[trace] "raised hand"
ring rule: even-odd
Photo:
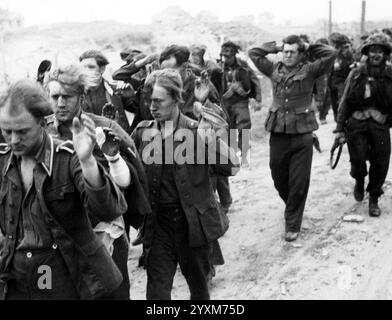
[[[148,56],[147,55],[146,59],[143,64],[145,65],[150,64],[152,64],[154,62],[158,62],[159,60],[159,54],[152,54]]]
[[[97,137],[97,143],[101,149],[104,154],[111,157],[116,155],[119,151],[120,147],[120,138],[109,128],[102,128],[100,127],[96,129]]]
[[[280,51],[282,51],[282,47],[279,45],[277,45],[276,41],[265,42],[261,47],[262,49],[269,54],[275,54],[279,52]]]
[[[114,120],[115,120],[116,114],[116,110],[117,110],[116,106],[111,103],[107,103],[103,106],[102,110],[101,115],[109,119]]]
[[[158,62],[157,61],[153,61],[152,63],[147,66],[147,68],[148,74],[152,73],[152,72],[160,69],[160,66]]]
[[[74,149],[78,157],[80,162],[84,162],[90,160],[91,160],[93,149],[96,141],[96,137],[95,126],[94,122],[91,118],[82,113],[80,121],[77,117],[74,118],[71,130],[73,134],[73,139]]]
[[[115,95],[120,95],[128,97],[132,97],[135,95],[135,91],[133,87],[130,83],[125,82],[123,81],[118,80],[114,81],[111,81],[110,84],[113,90]]]

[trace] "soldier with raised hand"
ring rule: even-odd
[[[143,120],[148,120],[152,119],[149,109],[150,89],[144,86],[146,76],[150,73],[152,68],[156,68],[158,64],[159,55],[157,54],[146,55],[137,50],[122,51],[120,54],[123,60],[128,62],[112,73],[112,78],[117,81],[123,81],[127,83],[130,83],[135,90],[135,97],[132,101],[132,108],[127,110],[135,114],[130,128],[131,132],[136,128],[137,124]]]
[[[121,273],[113,262],[109,253],[95,234],[90,223],[88,212],[94,212],[102,221],[109,221],[121,216],[127,208],[124,196],[92,154],[96,139],[94,122],[86,115],[72,119],[71,129],[73,133],[72,142],[64,142],[54,139],[45,132],[45,111],[50,105],[46,95],[36,83],[24,80],[17,82],[10,87],[0,108],[0,127],[6,143],[1,145],[0,164],[2,171],[0,181],[0,297],[7,299],[88,299],[109,297],[119,286],[122,280]],[[46,266],[47,278],[42,282],[42,265]]]
[[[211,165],[220,175],[234,175],[238,170],[239,165],[235,154],[222,139],[216,136],[211,126],[204,121],[198,122],[187,117],[179,110],[182,100],[183,85],[180,74],[175,69],[165,69],[152,72],[145,82],[153,88],[150,109],[155,120],[140,122],[132,135],[145,166],[150,192],[150,198],[153,214],[148,216],[143,233],[144,247],[143,262],[147,270],[147,299],[171,299],[173,281],[178,263],[189,287],[191,299],[209,299],[208,276],[210,269],[210,244],[224,234],[228,227],[227,219],[217,206],[210,179],[210,169]],[[216,161],[207,162],[210,156],[215,156]]]
[[[313,88],[316,80],[331,69],[337,52],[331,47],[323,44],[306,44],[297,35],[290,35],[283,40],[283,47],[279,48],[275,42],[266,43],[259,47],[250,49],[248,55],[261,72],[271,79],[273,87],[273,103],[268,113],[265,125],[267,131],[271,132],[270,137],[270,168],[275,187],[286,206],[285,211],[285,241],[291,241],[296,240],[300,231],[310,180],[313,151],[313,131],[319,128],[312,103]],[[278,53],[281,50],[283,55],[283,60],[275,63],[267,59],[266,55]],[[306,57],[306,53],[312,57],[312,63]]]
[[[249,108],[249,100],[251,96],[252,82],[251,75],[246,65],[244,67],[244,62],[236,56],[240,49],[240,46],[232,41],[227,41],[221,45],[221,75],[220,73],[221,84],[217,87],[221,97],[221,105],[227,114],[229,119],[229,125],[231,129],[238,129],[238,147],[241,152],[241,158],[243,165],[247,164],[247,156],[250,146],[250,134],[243,134],[250,131],[251,127],[251,120]],[[214,71],[212,77],[215,78]]]
[[[392,123],[392,68],[387,65],[391,51],[390,39],[384,34],[379,33],[368,37],[361,49],[361,53],[368,58],[357,67],[352,70],[347,80],[342,100],[339,106],[337,124],[335,131],[337,140],[343,143],[347,140],[351,166],[350,174],[355,179],[354,198],[358,201],[364,200],[365,177],[369,172],[369,182],[366,189],[369,194],[369,216],[378,217],[381,213],[378,203],[378,199],[383,193],[382,187],[388,171],[391,151],[390,140],[390,127]],[[368,159],[370,164],[368,172],[366,163]]]
[[[204,45],[198,45],[194,44],[189,47],[191,53],[189,58],[190,62],[190,67],[194,67],[194,72],[198,75],[200,75],[203,70],[207,71],[208,75],[211,76],[211,73],[213,69],[219,68],[218,64],[211,60],[208,60],[204,59],[204,57],[207,47]]]
[[[46,131],[58,139],[67,140],[73,140],[73,133],[71,129],[71,124],[74,117],[88,116],[97,128],[97,143],[93,151],[94,156],[108,171],[115,181],[124,191],[129,207],[123,218],[108,222],[100,220],[93,212],[89,212],[91,221],[95,230],[105,242],[113,253],[113,259],[121,271],[124,279],[121,285],[112,296],[117,299],[129,299],[130,287],[127,264],[128,258],[129,243],[128,236],[130,226],[138,229],[142,224],[145,215],[151,211],[147,198],[148,192],[144,170],[132,139],[117,122],[109,118],[117,118],[118,112],[112,105],[105,105],[103,110],[107,117],[85,112],[82,109],[81,102],[85,88],[88,84],[90,79],[88,75],[80,66],[70,65],[53,69],[45,79],[44,85],[47,90],[53,111],[53,115],[46,117]]]

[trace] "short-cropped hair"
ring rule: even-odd
[[[25,109],[38,121],[42,120],[46,116],[51,113],[51,105],[47,96],[41,86],[35,81],[24,79],[12,84],[1,98],[0,104],[0,108],[5,108],[9,115],[14,116],[18,115]]]
[[[157,85],[165,89],[174,100],[180,103],[183,103],[182,97],[183,87],[183,83],[180,75],[178,71],[174,69],[168,68],[161,70],[157,70],[151,73],[147,78],[145,82],[145,87],[150,88],[151,92],[153,88],[156,84]]]
[[[79,61],[90,58],[94,58],[96,61],[98,66],[101,67],[108,65],[109,63],[108,59],[105,56],[101,51],[95,50],[89,50],[82,53],[79,58]]]
[[[298,51],[300,52],[304,52],[305,50],[305,46],[304,42],[301,38],[300,36],[296,35],[289,35],[283,39],[283,44],[288,44],[292,45],[294,44],[298,44]]]

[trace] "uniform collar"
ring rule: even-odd
[[[44,136],[40,146],[35,156],[34,157],[36,161],[40,164],[49,176],[51,176],[53,166],[54,146],[53,138],[44,131]],[[16,156],[11,152],[11,153],[4,170],[4,175],[7,173],[11,166],[16,160]]]
[[[154,120],[150,128],[151,129],[155,129],[148,132],[150,132],[147,138],[151,141],[154,138],[158,135],[161,134],[159,126],[158,121]],[[185,128],[186,126],[186,119],[184,115],[183,115],[180,110],[177,123],[173,131],[174,134],[179,128]]]
[[[44,134],[44,138],[39,150],[36,155],[35,158],[37,162],[37,163],[41,164],[45,171],[47,172],[48,176],[51,176],[53,165],[54,147],[54,143],[52,137],[45,132]]]

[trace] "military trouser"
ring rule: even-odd
[[[35,300],[64,299],[79,299],[78,295],[64,260],[61,255],[59,250],[55,244],[53,247],[45,249],[29,250],[19,250],[14,253],[13,264],[7,282],[8,291],[5,298],[12,300],[16,299],[21,300],[31,299]]]
[[[285,212],[286,232],[299,232],[301,227],[302,219],[310,182],[313,148],[313,138],[311,133],[297,134],[271,133],[270,140],[270,164],[271,172],[275,187],[279,193],[280,196],[286,205]]]
[[[123,277],[123,280],[120,286],[114,292],[109,295],[106,299],[125,300],[130,300],[130,283],[128,269],[127,265],[128,261],[129,245],[128,237],[124,233],[122,236],[114,240],[113,245],[113,251],[112,258],[116,265],[119,269]]]
[[[347,141],[351,165],[351,176],[356,179],[362,179],[368,174],[367,169],[366,160],[369,160],[369,182],[366,190],[371,197],[379,197],[383,192],[382,187],[386,178],[389,166],[389,161],[391,152],[389,124],[381,124],[371,119],[363,120],[358,120],[350,118],[347,124]]]
[[[181,208],[159,208],[157,216],[157,224],[147,262],[147,294],[146,296],[148,300],[170,300],[173,282],[178,263],[190,289],[190,299],[208,300],[210,298],[208,288],[208,274],[210,270],[209,255],[210,246],[208,244],[198,247],[189,247],[188,225],[185,214]]]

